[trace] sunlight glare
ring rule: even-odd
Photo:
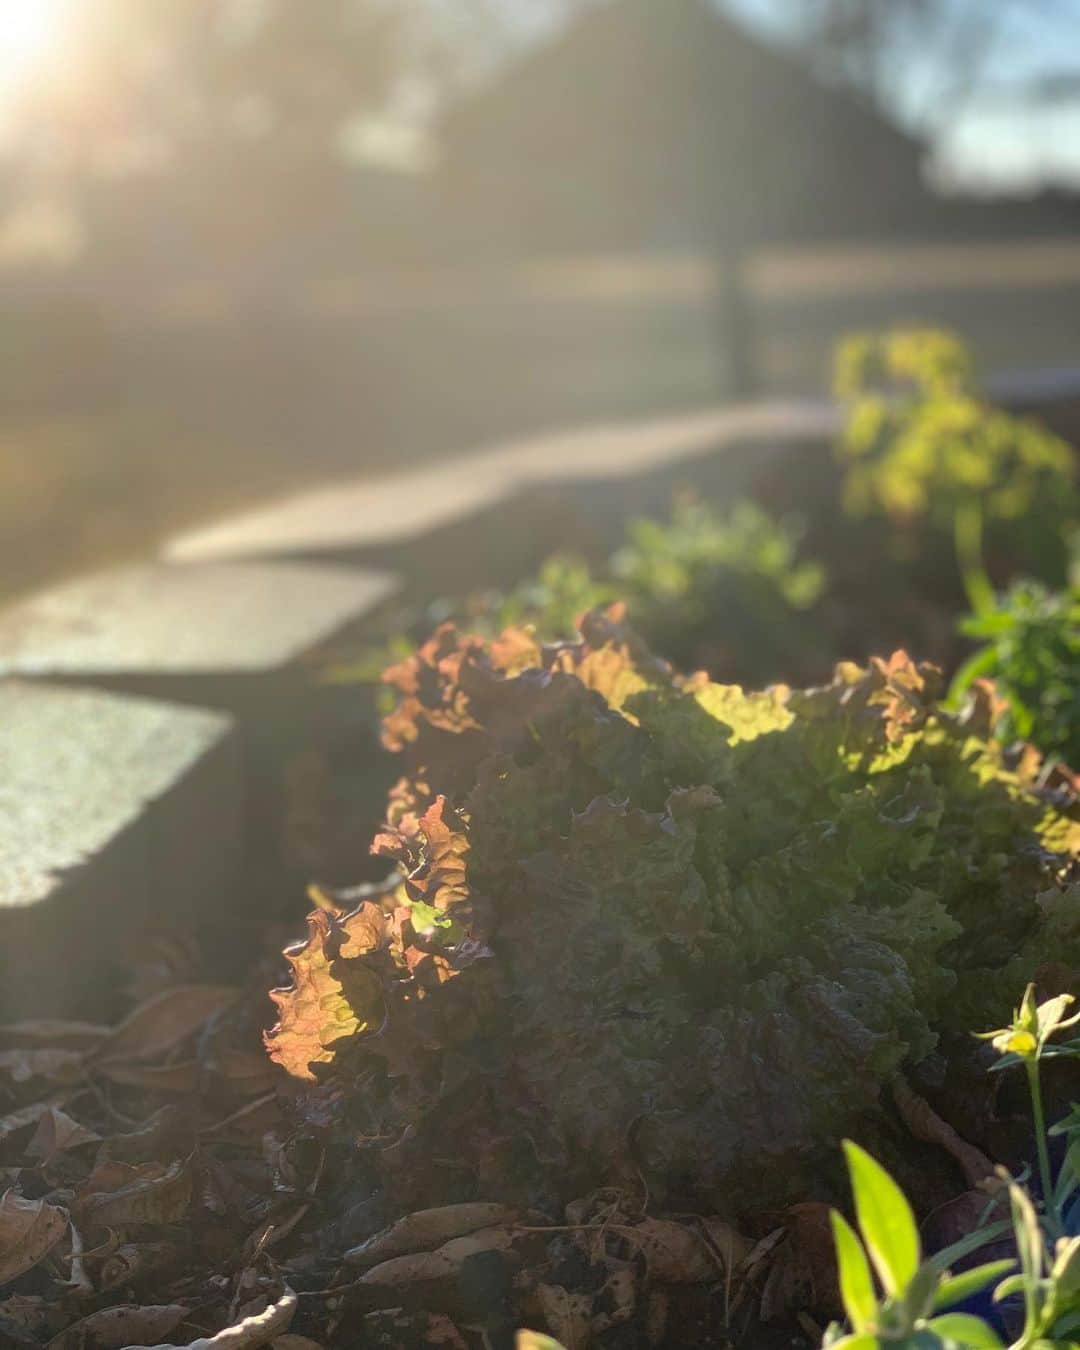
[[[60,28],[61,12],[64,0],[0,0],[0,99],[7,96],[33,79],[57,44]]]

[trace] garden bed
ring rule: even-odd
[[[974,671],[949,694],[946,677],[972,648],[955,620],[978,596],[978,570],[931,510],[857,519],[841,506],[842,469],[827,452],[736,467],[757,502],[726,513],[684,498],[671,525],[645,522],[494,594],[460,591],[436,608],[415,593],[372,625],[312,645],[288,676],[289,735],[248,731],[263,808],[248,826],[278,875],[251,869],[194,934],[117,933],[131,1012],[115,1025],[45,1017],[1,1027],[0,1342],[58,1348],[152,1345],[540,1347],[551,1334],[569,1348],[818,1346],[837,1317],[871,1339],[898,1317],[919,1345],[994,1345],[934,1330],[931,1305],[945,1268],[915,1294],[917,1257],[882,1255],[867,1206],[872,1191],[909,1247],[905,1203],[844,1136],[869,1149],[911,1199],[928,1253],[965,1242],[950,1269],[1016,1251],[1011,1226],[1029,1222],[1025,1275],[1050,1345],[1068,1308],[1050,1308],[1044,1289],[1068,1284],[1036,1250],[1076,1226],[1070,1103],[1078,1089],[1072,1044],[1057,1041],[1080,964],[1080,800],[1059,748],[1072,733],[1071,647],[1051,647],[1064,697],[1042,672],[1022,696],[998,600],[980,618],[995,643],[997,689]],[[1060,500],[1071,471],[1058,441],[988,416],[950,382],[875,408],[867,499],[888,506],[890,456],[956,416],[907,475],[936,506],[965,464],[937,451],[977,442],[1001,469],[989,486],[979,567],[991,588],[1062,561],[1048,539],[1044,476]],[[850,1210],[849,1170],[860,1220],[837,1279],[832,1210]],[[990,1335],[1017,1335],[1018,1317],[965,1299],[959,1317],[982,1317]],[[395,655],[382,694],[381,747],[374,742],[370,684],[375,658]],[[306,938],[277,886],[311,881]],[[863,1243],[876,1264],[879,1286],[854,1290]],[[1024,1062],[1040,1076],[990,1072]]]

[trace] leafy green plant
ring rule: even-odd
[[[967,618],[960,627],[964,634],[983,643],[956,675],[950,696],[958,705],[978,678],[991,678],[1007,701],[998,730],[1004,739],[1031,741],[1047,756],[1080,766],[1080,589],[1075,586],[1056,593],[1031,580],[1015,583],[987,612]]]
[[[1080,1238],[1065,1234],[1064,1207],[1080,1188],[1080,1108],[1047,1132],[1040,1080],[1040,1063],[1049,1057],[1080,1057],[1080,1041],[1052,1042],[1053,1036],[1080,1023],[1080,1013],[1066,1016],[1075,999],[1062,994],[1037,1003],[1033,986],[1029,984],[1008,1025],[979,1036],[992,1042],[1000,1057],[994,1068],[999,1070],[1022,1064],[1028,1078],[1043,1200],[1041,1214],[1027,1189],[1002,1172],[1010,1200],[1012,1234],[1018,1258],[990,1262],[952,1277],[948,1265],[1000,1236],[1001,1223],[974,1232],[924,1263],[914,1216],[904,1194],[887,1172],[865,1151],[848,1141],[844,1143],[860,1233],[856,1233],[837,1211],[832,1216],[841,1296],[850,1331],[834,1323],[822,1343],[833,1350],[874,1350],[878,1347],[957,1347],[961,1350],[1004,1350],[1004,1343],[989,1323],[967,1312],[942,1312],[982,1291],[1019,1264],[1019,1270],[996,1285],[993,1299],[1000,1304],[1020,1296],[1023,1320],[1008,1350],[1071,1350],[1080,1335]],[[1056,1178],[1052,1175],[1047,1135],[1064,1134],[1069,1141],[1065,1159]],[[871,1265],[881,1288],[875,1286]]]
[[[872,1156],[850,1140],[843,1143],[854,1201],[858,1233],[836,1209],[831,1214],[841,1297],[850,1332],[835,1324],[827,1330],[823,1344],[831,1350],[875,1350],[879,1347],[907,1347],[911,1350],[931,1350],[935,1347],[965,1347],[971,1350],[1003,1350],[1003,1343],[991,1327],[980,1318],[954,1308],[1016,1267],[1014,1259],[992,1261],[952,1276],[948,1270],[951,1252],[924,1261],[914,1214],[901,1188]]]
[[[1021,1270],[1006,1280],[995,1290],[995,1300],[1000,1302],[1017,1294],[1023,1297],[1023,1325],[1009,1350],[1075,1350],[1080,1329],[1080,1237],[1059,1237],[1051,1249],[1030,1196],[1022,1186],[1010,1182],[1009,1191],[1016,1244]]]
[[[1072,514],[1074,466],[1071,448],[1037,422],[1005,413],[982,400],[972,389],[969,355],[958,337],[937,330],[903,329],[884,334],[859,334],[845,341],[837,352],[835,388],[848,410],[838,452],[846,467],[844,494],[847,507],[855,514],[880,513],[899,523],[921,518],[952,532],[957,563],[973,611],[980,616],[994,609],[994,592],[984,558],[984,532],[989,525],[1016,527],[1027,514],[1037,515],[1042,535],[1058,535]]]
[[[626,541],[598,573],[581,557],[554,553],[533,576],[508,591],[492,589],[461,597],[443,597],[418,610],[397,612],[389,639],[370,650],[333,663],[328,676],[333,682],[377,681],[386,665],[403,659],[441,623],[449,620],[482,636],[495,637],[508,626],[531,626],[544,642],[572,638],[580,615],[619,599],[626,602],[638,628],[655,648],[680,665],[739,673],[740,678],[766,681],[797,672],[827,670],[829,659],[815,609],[825,589],[825,573],[819,564],[800,556],[801,530],[791,521],[777,521],[749,500],[737,503],[727,514],[690,495],[678,497],[669,520],[636,519],[627,524]]]
[[[1012,1021],[1005,1027],[979,1034],[982,1039],[990,1040],[1001,1057],[995,1067],[998,1071],[1022,1064],[1025,1069],[1031,1102],[1034,1129],[1039,1165],[1039,1176],[1048,1226],[1056,1237],[1063,1232],[1062,1207],[1072,1190],[1062,1193],[1054,1183],[1051,1172],[1039,1066],[1043,1059],[1056,1056],[1078,1056],[1077,1044],[1050,1044],[1051,1036],[1080,1022],[1080,1012],[1068,1018],[1065,1012],[1074,1001],[1070,995],[1060,995],[1036,1004],[1034,985],[1028,984],[1020,1005],[1014,1011]]]
[[[302,1080],[359,1074],[369,1135],[408,1139],[415,1168],[452,1153],[462,1170],[478,1165],[475,1142],[496,1126],[535,1141],[535,1162],[549,1185],[578,1193],[607,1179],[648,1177],[652,1193],[722,1191],[737,1211],[801,1197],[828,1162],[831,1141],[860,1122],[882,1121],[881,1092],[897,1075],[943,1047],[942,1034],[1002,1020],[1002,994],[1045,960],[1080,959],[1076,888],[1066,882],[1080,843],[1076,811],[1039,789],[1037,765],[1011,768],[992,732],[989,703],[977,700],[960,716],[940,706],[940,674],[903,656],[840,668],[825,688],[757,692],[676,676],[613,612],[588,615],[580,642],[542,646],[532,631],[515,629],[486,642],[445,629],[387,675],[399,701],[383,725],[386,745],[404,756],[376,850],[398,868],[388,887],[323,907],[310,917],[308,941],[289,951],[296,984],[275,994],[281,1018],[268,1043],[273,1058]]]
[[[825,571],[818,562],[800,557],[801,531],[792,521],[777,521],[750,500],[739,502],[724,516],[708,503],[685,496],[676,503],[670,522],[639,519],[628,525],[627,542],[611,559],[611,572],[638,628],[654,647],[679,664],[717,669],[741,664],[743,678],[775,678],[808,668],[808,652],[824,667],[823,635],[813,613],[826,588]]]

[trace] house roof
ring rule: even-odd
[[[474,203],[480,221],[503,222],[513,233],[557,244],[683,242],[725,230],[783,236],[881,228],[926,200],[920,174],[922,147],[849,91],[824,85],[795,59],[751,37],[704,0],[603,0],[561,33],[450,109],[443,124],[444,182],[462,204]]]

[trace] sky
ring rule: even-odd
[[[993,38],[984,57],[984,76],[998,96],[969,98],[956,105],[953,115],[935,122],[934,111],[943,102],[936,95],[953,84],[948,44],[939,41],[905,49],[898,61],[899,77],[891,82],[890,111],[898,122],[925,136],[931,145],[929,167],[934,181],[946,189],[1025,192],[1048,181],[1080,188],[1080,0],[936,0],[939,7],[959,18],[974,5],[995,16]],[[61,32],[64,11],[74,0],[0,0],[0,123],[5,105],[46,64]],[[811,0],[712,0],[746,26],[780,45],[793,42],[799,15],[807,12]],[[484,4],[500,5],[519,22],[521,46],[540,39],[561,21],[570,0],[473,0],[482,11]],[[1072,76],[1073,99],[1038,105],[1005,93],[1047,74]],[[469,13],[460,0],[428,0],[433,5],[453,6],[456,13]]]
[[[1080,187],[1080,0],[941,0],[959,16],[962,6],[980,5],[993,12],[996,28],[984,60],[984,77],[994,96],[967,99],[943,127],[933,125],[934,91],[950,83],[952,76],[939,44],[905,52],[892,112],[898,121],[916,130],[929,131],[932,148],[931,169],[935,181],[947,189],[1029,191],[1048,181]],[[719,5],[750,28],[781,44],[790,42],[800,0],[716,0]],[[1038,104],[1008,94],[1047,74],[1073,76],[1074,86],[1072,101]]]

